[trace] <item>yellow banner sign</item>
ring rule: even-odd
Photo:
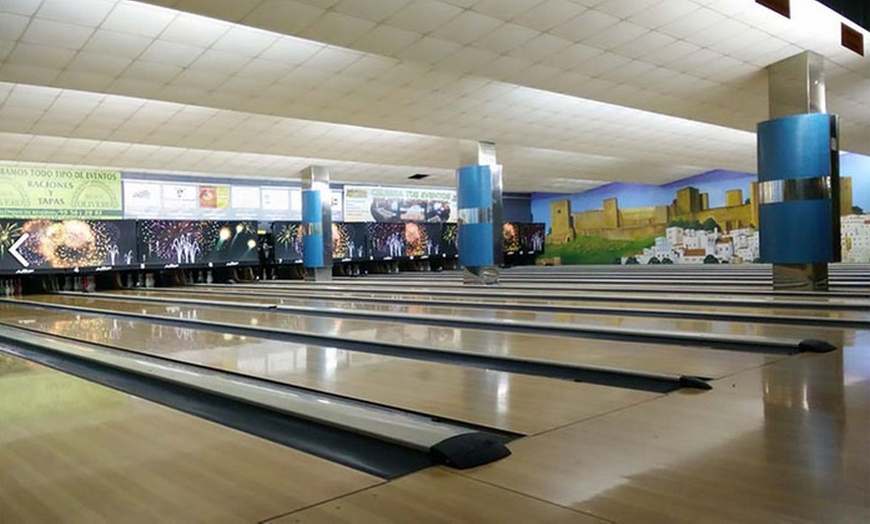
[[[116,171],[101,171],[77,169],[61,169],[34,167],[22,167],[0,166],[0,218],[52,218],[57,219],[78,217],[83,218],[122,218],[122,196],[121,173]]]

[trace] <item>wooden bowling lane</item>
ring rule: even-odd
[[[480,308],[486,309],[488,315],[495,314],[496,318],[554,321],[554,313],[621,314],[680,316],[688,318],[719,318],[757,322],[796,323],[825,323],[833,325],[859,326],[870,323],[870,312],[821,309],[757,308],[732,306],[674,305],[647,303],[626,304],[620,301],[587,303],[518,298],[489,300],[478,298],[437,298],[420,295],[408,295],[385,297],[344,295],[338,299],[333,294],[315,293],[289,295],[284,292],[250,289],[232,291],[226,288],[201,289],[196,286],[159,291],[161,295],[176,300],[190,299],[197,295],[203,298],[224,301],[229,300],[245,303],[271,303],[288,306],[337,308],[347,310],[375,311],[384,309],[380,304],[388,304],[387,310],[391,312],[420,311],[421,304],[428,314],[473,317],[480,315]],[[156,290],[140,289],[115,292],[118,296],[152,297]],[[560,322],[567,321],[560,315]]]
[[[188,363],[430,415],[519,434],[535,434],[579,420],[655,398],[655,393],[405,359],[318,346],[276,341],[181,327],[151,324],[147,322],[5,305],[0,305],[0,323],[181,362]]]
[[[259,522],[380,483],[378,478],[68,375],[0,352],[0,522],[11,523]]]
[[[745,371],[717,382],[713,391],[700,395],[684,390],[650,402],[513,443],[513,455],[504,461],[467,472],[471,477],[520,493],[572,508],[615,522],[673,523],[870,522],[870,430],[870,333],[862,331],[852,347],[832,353],[799,355],[761,368]]]
[[[792,342],[795,349],[798,341],[806,339],[823,339],[836,345],[841,331],[827,327],[780,325],[757,322],[674,318],[652,316],[606,315],[456,308],[417,305],[413,306],[389,305],[377,304],[371,305],[348,303],[353,309],[354,316],[361,316],[374,321],[386,320],[408,322],[432,322],[461,327],[490,330],[501,330],[532,329],[542,333],[550,332],[580,336],[609,330],[618,334],[651,338],[687,340],[691,343],[701,344],[710,341],[763,346],[768,338]],[[284,314],[316,315],[321,311],[328,312],[325,304],[315,304],[301,311],[283,311]],[[340,308],[328,309],[329,315],[339,315],[349,310]],[[86,294],[72,295],[62,297],[90,299]],[[149,301],[139,301],[142,305],[148,305]],[[41,296],[39,300],[51,300]],[[341,318],[345,322],[351,318]],[[104,300],[99,297],[91,300]],[[136,302],[134,297],[129,302]]]
[[[20,303],[51,304],[90,309],[107,314],[118,312],[172,320],[204,322],[217,326],[230,326],[258,330],[266,330],[293,335],[303,334],[330,337],[335,340],[404,346],[438,351],[504,358],[511,358],[577,365],[605,366],[657,373],[670,373],[708,377],[722,377],[744,369],[760,366],[779,359],[782,355],[707,349],[696,347],[542,335],[445,327],[396,322],[347,319],[269,312],[174,304],[170,300],[164,303],[138,302],[114,299],[110,300],[67,295],[28,296]]]
[[[489,287],[453,285],[449,286],[403,283],[399,281],[390,281],[375,285],[361,283],[349,286],[346,282],[326,284],[306,283],[291,281],[269,281],[251,284],[195,285],[207,289],[219,288],[244,289],[267,289],[285,292],[309,293],[313,292],[330,293],[366,293],[374,295],[397,295],[410,294],[443,297],[477,297],[511,299],[515,297],[551,300],[562,300],[640,302],[664,302],[670,304],[693,304],[746,306],[753,307],[800,307],[854,309],[870,310],[870,300],[866,295],[848,296],[821,294],[780,295],[768,291],[750,295],[727,292],[720,289],[705,290],[700,288],[693,288],[666,290],[662,289],[651,290],[647,287],[617,287],[579,288],[575,286],[544,286],[533,284],[514,286],[501,285]]]
[[[492,524],[515,523],[528,523],[603,524],[607,522],[590,515],[496,487],[461,475],[440,466],[412,474],[384,485],[365,490],[289,514],[264,524],[349,524],[368,523],[391,524],[419,523],[423,524],[472,523]]]

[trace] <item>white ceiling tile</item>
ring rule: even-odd
[[[67,0],[43,0],[36,16],[40,18],[90,27],[97,27],[105,18],[117,2],[110,0],[77,0],[73,2]]]
[[[137,58],[153,41],[146,37],[127,34],[101,29],[95,32],[82,49],[82,51],[103,55],[114,56],[125,58]]]
[[[265,31],[249,28],[242,26],[233,26],[212,45],[211,49],[221,51],[252,57],[256,57],[278,41],[280,36]]]
[[[535,62],[546,59],[554,54],[567,48],[574,44],[571,41],[553,36],[548,33],[542,33],[524,44],[524,45],[513,50],[509,54],[513,56]]]
[[[0,36],[3,40],[14,41],[21,37],[30,22],[30,18],[22,15],[12,14],[5,12],[0,12]]]
[[[376,3],[369,0],[340,0],[332,9],[337,12],[377,23],[379,23],[383,21],[411,2],[411,0],[378,0]]]
[[[386,24],[425,34],[446,23],[463,12],[459,7],[435,0],[415,0],[386,20]]]
[[[621,45],[636,39],[650,32],[648,29],[625,21],[621,21],[614,26],[609,27],[604,30],[599,32],[584,39],[583,43],[606,50],[610,50]]]
[[[596,11],[586,11],[547,31],[555,36],[567,39],[578,43],[592,35],[615,25],[619,22],[619,19],[610,15]]]
[[[326,47],[323,44],[299,38],[289,37],[282,37],[271,46],[265,50],[260,54],[260,58],[269,60],[285,64],[295,65],[304,62]]]
[[[431,35],[435,37],[466,45],[477,39],[482,35],[488,33],[503,24],[500,20],[471,11],[465,11],[433,31]]]
[[[369,32],[364,35],[353,43],[353,47],[362,51],[388,56],[397,54],[402,50],[421,38],[419,33],[412,32],[381,24],[377,26]]]
[[[229,24],[201,16],[181,12],[166,28],[160,35],[161,40],[206,48],[210,46],[229,30]]]
[[[6,60],[10,64],[28,65],[49,68],[63,69],[75,55],[75,51],[57,47],[51,47],[42,45],[23,43],[19,43],[9,55]]]
[[[264,85],[271,84],[286,74],[287,68],[280,63],[259,59],[254,59],[236,73],[239,76],[257,81]]]
[[[290,35],[299,33],[325,14],[325,9],[302,2],[291,0],[264,0],[256,8],[242,19],[243,24]]]
[[[15,46],[15,42],[0,39],[0,62],[6,59],[12,51]]]
[[[24,33],[21,37],[22,42],[73,49],[77,49],[81,47],[93,33],[92,29],[80,26],[35,18],[32,20]]]
[[[659,5],[668,3],[660,0],[606,0],[594,6],[596,10],[601,11],[621,19],[625,19],[644,11],[658,9]]]
[[[472,10],[482,14],[503,20],[511,20],[522,13],[528,10],[536,3],[540,3],[542,0],[480,0],[473,5]]]
[[[435,63],[443,60],[451,54],[458,51],[462,46],[453,42],[426,36],[418,40],[395,54],[396,58],[429,63]]]
[[[691,12],[659,27],[657,31],[668,35],[678,39],[683,39],[692,34],[698,32],[723,21],[720,15],[715,12],[708,9],[698,9]]]
[[[19,82],[25,84],[50,84],[57,77],[58,73],[57,69],[17,64],[4,63],[0,70],[0,80],[7,82]]]
[[[37,11],[40,6],[40,1],[36,0],[3,0],[0,4],[0,12],[5,16],[8,14],[14,14],[26,16],[32,16]]]
[[[576,18],[587,9],[586,8],[568,0],[545,0],[527,10],[515,18],[513,22],[541,31],[548,31],[570,19]]]
[[[346,46],[374,28],[375,24],[372,22],[330,11],[316,21],[304,30],[300,35],[311,40],[322,41],[327,41],[337,45]]]
[[[539,32],[520,25],[510,23],[506,23],[483,35],[479,38],[473,41],[472,46],[499,54],[505,54],[518,47],[540,34]]]
[[[65,87],[69,89],[79,89],[83,91],[106,91],[115,79],[109,75],[90,72],[78,69],[68,69],[57,76],[57,84]]]
[[[219,74],[232,74],[236,72],[249,62],[250,58],[242,55],[213,50],[207,50],[188,66],[192,69],[198,69]]]
[[[184,44],[160,40],[156,40],[153,44],[146,49],[138,58],[142,60],[164,64],[172,65],[184,68],[188,66],[205,51],[203,48]]]
[[[124,78],[145,80],[150,82],[167,83],[177,76],[184,69],[177,66],[139,60],[135,60],[124,72]]]
[[[131,59],[86,52],[80,52],[75,55],[66,68],[70,71],[114,77],[118,75],[132,63]]]
[[[361,55],[359,52],[335,48],[324,48],[314,55],[303,64],[307,67],[322,71],[339,71],[345,69],[356,61],[360,59]]]
[[[118,3],[102,24],[102,28],[123,33],[149,37],[155,37],[165,30],[175,17],[175,12],[166,9],[133,2]]]
[[[699,9],[699,5],[695,2],[691,0],[668,0],[664,2],[660,2],[652,8],[648,8],[637,12],[627,18],[628,21],[650,29],[655,29],[659,27]]]
[[[175,4],[175,8],[191,12],[205,15],[210,17],[234,22],[240,20],[246,15],[252,11],[256,5],[260,3],[260,0],[178,0]]]
[[[213,90],[223,84],[227,79],[226,74],[220,74],[198,69],[186,69],[173,79],[171,84],[186,87],[198,87],[207,91]]]

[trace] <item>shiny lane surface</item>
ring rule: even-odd
[[[167,319],[208,321],[232,326],[275,329],[292,334],[320,334],[373,343],[392,343],[443,351],[462,352],[486,356],[530,359],[569,364],[606,366],[653,372],[719,377],[741,370],[766,364],[783,357],[777,355],[705,349],[694,347],[589,339],[442,327],[395,322],[379,322],[245,310],[230,310],[214,307],[190,306],[168,303],[137,302],[68,296],[44,295],[25,297],[34,303],[58,304],[99,309],[106,312],[129,312]]]
[[[642,311],[650,315],[665,313],[682,314],[694,312],[704,312],[712,315],[730,313],[746,316],[748,321],[765,322],[772,317],[789,318],[796,323],[810,319],[829,319],[846,320],[857,323],[864,322],[870,325],[870,312],[834,310],[741,307],[724,305],[715,307],[702,305],[633,303],[599,301],[583,304],[577,302],[555,301],[517,298],[489,300],[477,297],[458,297],[454,299],[427,297],[423,295],[398,295],[389,297],[379,296],[380,300],[392,300],[388,311],[420,312],[421,306],[417,304],[410,304],[400,309],[402,300],[428,302],[428,306],[422,306],[422,311],[428,314],[470,317],[484,317],[481,308],[466,308],[463,304],[477,302],[490,305],[498,318],[551,322],[556,321],[555,313],[544,311],[532,311],[535,307],[552,306],[578,309],[577,314],[591,315],[603,308],[613,309],[613,315],[626,310]],[[190,298],[194,295],[217,300],[247,300],[247,296],[264,298],[279,304],[335,308],[368,311],[375,311],[384,309],[376,302],[364,302],[378,295],[344,294],[339,299],[332,294],[296,293],[294,297],[288,297],[288,292],[240,289],[235,292],[224,287],[204,290],[198,287],[187,288],[160,290],[161,295],[176,298]],[[115,292],[120,296],[151,296],[155,291],[146,289]],[[498,310],[499,305],[525,306],[530,311]],[[559,322],[569,321],[560,313]]]
[[[293,513],[265,524],[362,524],[366,523],[393,524],[424,523],[440,524],[453,523],[523,523],[606,524],[603,520],[563,507],[520,494],[502,490],[438,466],[412,474],[392,482]]]
[[[378,478],[230,429],[1,353],[0,356],[0,523],[194,522],[258,522],[382,482]]]
[[[714,390],[702,396],[683,390],[648,403],[514,443],[510,459],[469,472],[472,477],[617,522],[674,523],[869,522],[870,513],[870,332],[862,331],[852,348],[822,355],[804,354],[718,381]]]
[[[840,331],[832,328],[811,326],[807,327],[752,323],[740,321],[700,320],[689,320],[677,318],[579,314],[565,313],[541,313],[540,317],[536,317],[534,312],[498,310],[475,310],[465,316],[478,320],[491,320],[509,324],[521,320],[534,323],[549,322],[573,330],[581,326],[608,327],[637,331],[650,330],[672,333],[726,335],[730,338],[751,337],[769,337],[799,340],[813,338],[826,340],[838,346]],[[374,304],[370,310],[383,314],[372,317],[372,321],[376,322],[394,320],[413,322],[413,319],[401,319],[398,315],[403,313],[426,316],[431,320],[434,315],[430,307],[413,305],[409,306]],[[106,300],[98,298],[85,298],[87,295],[65,295],[56,297],[50,296],[33,297],[33,300],[62,303],[66,300]],[[462,307],[453,314],[454,308],[441,308],[441,313],[450,316],[463,316]],[[149,303],[144,302],[127,301],[127,303],[145,308]],[[326,311],[327,306],[319,305],[317,309]],[[352,322],[352,319],[341,319],[342,322]],[[255,315],[257,313],[245,311],[245,314]],[[331,312],[340,313],[340,309],[336,308]],[[305,315],[316,315],[315,310]],[[487,329],[484,325],[479,329]],[[268,313],[264,313],[268,319]]]
[[[259,289],[275,289],[283,291],[342,293],[348,292],[399,295],[405,294],[428,295],[442,297],[477,297],[509,299],[526,298],[549,300],[602,300],[635,302],[641,299],[660,302],[693,304],[700,301],[707,302],[713,300],[724,305],[733,305],[755,307],[787,307],[792,303],[815,306],[822,308],[830,306],[863,308],[870,308],[870,299],[862,297],[813,296],[809,295],[791,296],[777,296],[771,293],[760,293],[757,297],[729,293],[715,287],[710,293],[690,293],[677,289],[671,291],[645,288],[620,289],[610,286],[592,290],[587,290],[567,285],[554,286],[550,289],[536,284],[527,284],[519,286],[504,286],[486,287],[454,285],[440,286],[427,283],[404,283],[399,280],[391,280],[378,284],[368,284],[364,281],[351,285],[343,281],[339,284],[314,283],[297,281],[262,281],[255,284],[223,284],[211,285],[197,284],[196,287],[212,288]]]
[[[180,327],[150,324],[142,321],[112,319],[100,316],[80,315],[0,304],[0,322],[41,332],[241,374],[464,422],[522,434],[533,434],[654,398],[658,395],[647,392],[411,360],[318,346],[275,341]]]

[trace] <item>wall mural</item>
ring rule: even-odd
[[[750,263],[759,261],[758,212],[758,193],[757,178],[754,174],[716,170],[659,186],[613,183],[578,194],[533,194],[532,199],[533,221],[546,223],[545,258],[556,264],[688,264]],[[864,212],[870,209],[870,157],[845,153],[841,158],[841,205],[843,262],[870,262],[870,216]]]

